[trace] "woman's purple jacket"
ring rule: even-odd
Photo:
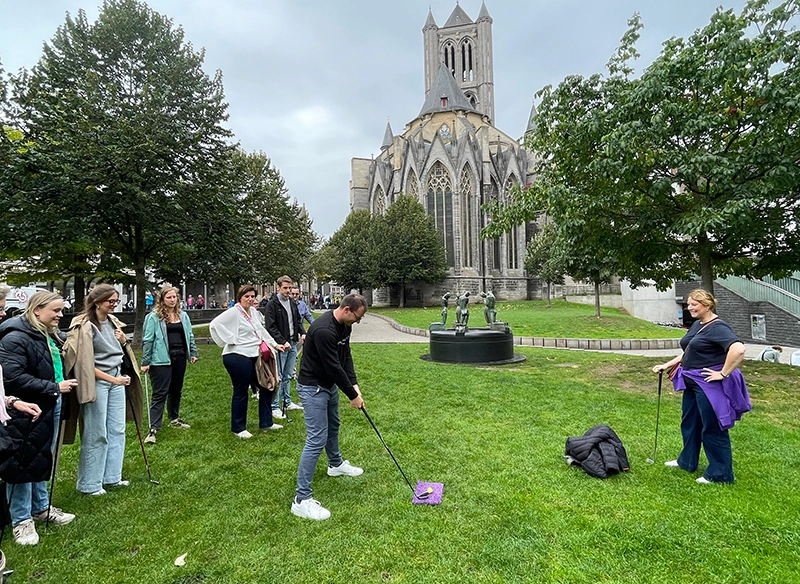
[[[684,376],[688,377],[699,385],[708,399],[717,417],[722,430],[727,430],[733,427],[736,421],[740,420],[743,414],[751,410],[752,408],[745,381],[739,369],[735,369],[728,378],[718,381],[706,381],[702,374],[702,369],[685,370],[679,365],[673,378],[674,391],[680,391],[686,388]],[[722,370],[722,365],[709,367],[716,371]]]

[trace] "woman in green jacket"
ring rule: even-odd
[[[171,427],[187,429],[191,426],[179,417],[179,411],[187,362],[195,363],[199,357],[189,317],[180,307],[177,288],[170,286],[162,288],[160,292],[154,308],[145,318],[143,336],[143,355],[141,363],[142,373],[149,373],[153,387],[153,394],[149,410],[150,430],[145,440],[146,443],[156,443],[156,433],[161,429],[165,403]]]

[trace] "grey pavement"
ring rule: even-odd
[[[367,313],[360,323],[354,326],[351,338],[353,343],[428,343],[428,337],[408,333],[395,329],[390,321],[382,317]],[[674,349],[632,350],[596,351],[597,352],[612,352],[622,354],[653,357],[662,357],[668,359],[681,353],[680,348]],[[746,349],[745,359],[756,359],[764,348],[770,345],[750,343],[745,343]],[[783,351],[781,355],[781,362],[789,365],[791,354],[799,348],[783,346]],[[587,350],[585,349],[558,349],[562,350]]]

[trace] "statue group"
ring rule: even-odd
[[[467,291],[457,297],[456,304],[456,328],[467,328],[469,320],[469,308],[468,306],[471,292]],[[487,291],[480,294],[483,299],[484,307],[484,317],[487,324],[491,325],[496,322],[495,296],[491,291]],[[447,321],[449,300],[452,294],[448,292],[442,296],[442,320],[441,322],[444,327]]]

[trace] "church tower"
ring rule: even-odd
[[[480,113],[487,116],[490,122],[494,122],[494,95],[492,39],[492,20],[483,2],[477,19],[474,23],[458,3],[442,28],[438,27],[430,10],[423,29],[425,85],[426,98],[434,85],[441,63],[444,63],[453,76],[458,86],[465,94],[473,107]]]

